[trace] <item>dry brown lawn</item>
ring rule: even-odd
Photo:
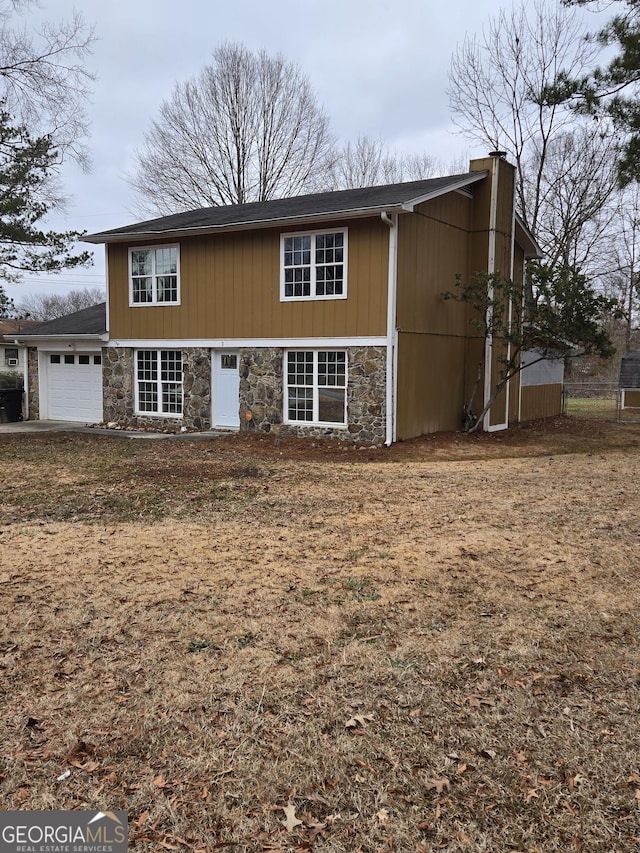
[[[384,449],[352,449],[342,444],[239,436],[208,441],[144,440],[71,434],[26,434],[0,437],[3,479],[0,500],[0,807],[20,809],[125,809],[129,816],[130,849],[142,851],[506,851],[640,851],[640,768],[639,764],[640,426],[562,420],[490,436],[441,435]]]

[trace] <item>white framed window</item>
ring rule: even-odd
[[[281,301],[336,299],[347,298],[347,228],[332,231],[286,234],[281,235]]]
[[[297,423],[342,426],[346,426],[347,420],[346,392],[347,386],[347,356],[344,350],[292,350],[286,352],[285,365],[285,407],[284,418],[286,423]]]
[[[4,356],[5,366],[12,367],[16,367],[19,363],[19,357],[18,348],[4,348]]]
[[[137,350],[135,354],[135,388],[136,410],[137,414],[148,414],[172,416],[181,416],[183,400],[183,371],[181,350]]]
[[[180,303],[179,247],[175,245],[152,247],[137,247],[129,249],[129,272],[130,306],[155,305],[176,305]]]

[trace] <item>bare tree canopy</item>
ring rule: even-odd
[[[449,93],[452,114],[463,135],[490,148],[507,151],[517,168],[517,204],[524,221],[539,241],[550,263],[585,268],[594,260],[612,220],[612,200],[616,190],[615,164],[621,140],[607,123],[581,117],[561,104],[549,104],[547,94],[561,70],[573,77],[585,73],[599,51],[575,10],[551,0],[536,0],[533,4],[524,1],[490,20],[481,37],[466,39],[453,56],[450,72]]]
[[[161,106],[159,117],[153,121],[142,146],[136,153],[129,182],[137,194],[133,205],[140,211],[164,214],[199,207],[267,200],[321,188],[333,150],[328,118],[317,102],[308,80],[296,65],[286,61],[281,55],[271,56],[264,51],[253,53],[239,44],[224,44],[215,50],[212,63],[204,68],[198,76],[176,85],[172,94]]]
[[[36,320],[47,321],[99,304],[105,300],[105,291],[101,288],[82,288],[62,295],[40,294],[31,293],[24,296],[18,303],[16,307],[19,316]]]
[[[39,5],[36,0],[0,0],[0,97],[6,110],[20,124],[27,127],[32,136],[48,136],[60,158],[67,154],[84,166],[88,163],[87,149],[84,143],[88,127],[85,105],[94,75],[84,66],[94,40],[94,30],[87,25],[79,12],[74,11],[69,20],[60,22],[43,22],[39,31],[29,30],[22,16],[28,10]]]
[[[415,154],[399,153],[388,150],[382,140],[364,135],[360,135],[355,143],[348,142],[340,152],[336,154],[331,170],[327,174],[327,182],[326,189],[345,189],[379,185],[426,179],[452,171],[464,172],[467,168],[467,163],[455,163],[452,168],[447,168],[442,162],[427,154]]]

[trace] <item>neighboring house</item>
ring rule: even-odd
[[[471,162],[469,173],[420,181],[191,211],[88,236],[87,242],[105,244],[108,274],[107,335],[102,348],[103,420],[129,424],[170,424],[191,429],[225,428],[344,438],[386,444],[430,432],[459,429],[485,353],[487,365],[473,405],[481,411],[496,375],[496,347],[473,331],[466,304],[443,299],[442,293],[454,288],[456,276],[469,277],[479,271],[522,277],[526,259],[539,256],[539,248],[514,212],[514,168],[498,154]],[[544,385],[521,387],[517,376],[494,403],[484,422],[485,430],[501,429],[518,420],[560,413],[561,393]],[[52,336],[38,347],[40,367],[50,375],[40,378],[40,416],[53,417],[52,401],[59,390],[48,385],[46,407],[42,403],[42,385],[51,381],[51,356],[62,352]]]
[[[103,417],[102,368],[102,347],[107,343],[105,302],[63,317],[40,323],[20,334],[19,340],[28,347],[28,367],[25,386],[26,414],[27,419],[75,421],[86,423],[101,422]]]
[[[25,375],[26,359],[26,346],[17,342],[16,337],[31,327],[38,325],[38,321],[19,319],[0,318],[0,374],[14,374]]]
[[[640,349],[629,353],[622,358],[620,372],[619,383],[621,408],[636,408],[640,407]]]

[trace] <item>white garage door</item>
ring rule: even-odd
[[[102,377],[101,354],[96,353],[63,353],[59,354],[51,353],[47,355],[47,411],[46,418],[52,420],[65,420],[89,423],[101,422],[103,417]]]

